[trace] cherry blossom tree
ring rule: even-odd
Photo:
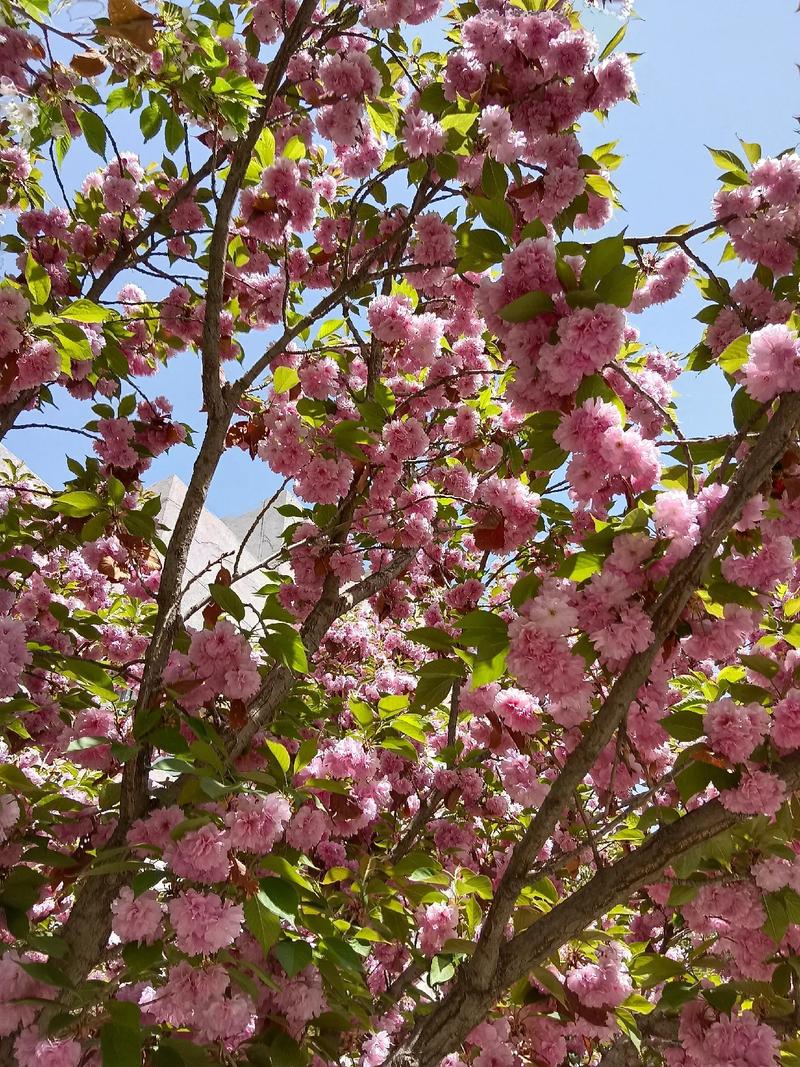
[[[800,509],[800,345],[798,341],[800,158],[767,158],[754,142],[712,153],[721,177],[705,223],[632,236],[616,218],[616,144],[592,145],[584,119],[636,101],[623,20],[599,43],[567,0],[478,0],[447,9],[439,0],[209,0],[147,12],[131,0],[110,0],[105,17],[79,24],[45,0],[2,0],[0,175],[6,272],[0,282],[0,425],[3,435],[46,421],[86,443],[58,490],[7,464],[0,497],[0,1063],[25,1067],[123,1067],[240,1064],[256,1067],[556,1067],[567,1064],[770,1067],[800,1063]],[[281,550],[259,563],[260,594],[243,596],[243,550],[213,562],[202,608],[186,610],[186,558],[221,457],[236,448],[250,455],[254,497],[291,483]],[[688,287],[698,287],[697,346],[689,353],[663,353],[641,341],[636,316]],[[676,419],[674,389],[704,390],[708,370],[720,367],[730,388],[731,432],[687,438]],[[193,449],[192,479],[173,529],[159,525],[160,500],[144,487],[153,457]],[[203,393],[195,427],[178,422],[158,378],[172,358],[189,352]],[[56,409],[66,392],[82,416],[65,426]],[[443,34],[440,49],[413,35],[424,22]],[[65,180],[76,157],[88,163],[78,188]],[[708,265],[710,237],[729,270]]]

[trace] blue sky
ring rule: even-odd
[[[614,176],[626,211],[615,218],[613,230],[627,226],[629,234],[659,233],[679,223],[706,222],[718,172],[704,146],[738,149],[737,136],[761,143],[766,154],[774,154],[798,143],[796,115],[800,110],[800,81],[795,64],[800,57],[800,17],[792,0],[658,0],[638,0],[639,19],[631,23],[623,48],[643,54],[635,66],[641,105],[620,104],[604,127],[589,121],[583,138],[588,148],[616,138],[626,159]],[[211,489],[208,505],[221,516],[246,511],[271,493],[278,482],[265,466],[235,449],[225,455]],[[686,434],[723,433],[730,425],[728,389],[721,377],[686,375],[679,380],[679,408]],[[680,299],[636,318],[644,342],[677,352],[687,352],[698,341],[702,327],[692,319],[702,302],[691,287]],[[60,485],[68,475],[64,455],[83,455],[85,439],[39,429],[10,433],[5,443],[51,484]],[[147,383],[148,394],[164,393],[175,404],[176,416],[200,431],[198,362],[195,356],[181,355],[156,379]],[[157,459],[149,473],[151,481],[173,472],[188,481],[194,452],[180,447]],[[82,425],[86,408],[65,398],[60,413],[50,409],[37,420]],[[68,188],[96,164],[74,148],[64,169]],[[588,18],[603,45],[620,26],[614,17],[599,13]],[[117,112],[116,131],[122,146],[139,149],[139,129],[125,131],[125,117]],[[704,249],[703,257],[716,264],[722,243]]]

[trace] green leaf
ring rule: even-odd
[[[700,761],[693,761],[676,775],[675,783],[682,800],[685,802],[704,790],[712,782],[714,769],[710,764]]]
[[[508,185],[508,180],[505,167],[487,156],[483,164],[481,185],[484,195],[491,199],[501,199],[505,197]]]
[[[260,945],[266,955],[279,938],[281,932],[280,923],[276,915],[255,895],[247,899],[243,907],[246,927]]]
[[[601,569],[603,564],[603,557],[591,552],[580,552],[565,559],[555,572],[557,576],[568,578],[578,583],[583,581]]]
[[[734,394],[732,402],[732,409],[734,425],[739,432],[747,428],[748,432],[761,432],[765,427],[767,423],[766,415],[760,411],[763,405],[752,399],[744,388],[739,388]]]
[[[443,117],[440,121],[441,127],[445,130],[454,129],[462,134],[466,134],[477,121],[479,114],[478,109],[468,112],[457,112]]]
[[[364,727],[369,726],[373,720],[373,714],[369,705],[362,701],[350,696],[348,703],[348,707],[353,717],[358,724]]]
[[[726,171],[732,168],[744,174],[746,173],[746,169],[745,165],[737,155],[727,150],[714,149],[706,146],[715,164],[723,170]]]
[[[459,269],[463,271],[472,271],[481,272],[490,266],[500,261],[506,253],[506,247],[500,236],[491,230],[470,227],[459,232],[458,251]]]
[[[435,707],[447,697],[456,679],[464,676],[464,665],[459,659],[441,658],[424,664],[418,675],[418,681],[413,703],[414,708]]]
[[[184,128],[178,116],[174,113],[170,113],[167,117],[164,133],[165,144],[169,152],[174,154],[184,141]]]
[[[246,609],[238,594],[229,586],[213,583],[209,587],[209,591],[216,604],[225,612],[235,619],[240,622],[244,619]]]
[[[333,426],[332,435],[337,447],[360,461],[366,461],[366,456],[360,445],[373,443],[374,438],[358,421],[351,419],[345,419]],[[381,417],[385,417],[381,411]]]
[[[103,1025],[100,1032],[100,1042],[103,1067],[140,1067],[142,1058],[143,1034],[142,1029],[128,1026],[115,1022],[110,1022]]]
[[[597,174],[591,173],[586,175],[586,185],[599,196],[608,199],[613,199],[614,193],[611,183],[605,178]]]
[[[739,370],[749,359],[748,349],[751,339],[750,334],[743,334],[727,346],[718,358],[720,368],[727,373],[732,374]]]
[[[297,161],[305,157],[306,153],[306,147],[304,142],[297,136],[293,136],[287,143],[283,150],[282,156],[289,159]]]
[[[489,226],[501,232],[508,237],[512,235],[515,223],[511,210],[505,200],[500,198],[492,199],[472,195],[470,202]]]
[[[628,23],[625,23],[613,36],[603,49],[599,56],[599,61],[606,59],[616,48],[622,41],[626,35]]]
[[[322,938],[319,948],[321,953],[331,959],[339,966],[351,972],[360,974],[363,970],[362,957],[354,947],[342,938],[334,936]],[[358,947],[369,952],[369,947],[365,945]]]
[[[145,108],[141,111],[139,121],[140,129],[145,140],[146,141],[154,137],[160,129],[163,122],[163,118],[159,106],[153,101]]]
[[[742,655],[738,658],[742,665],[769,679],[773,678],[781,669],[781,664],[765,655],[757,654]]]
[[[36,306],[42,306],[47,302],[51,291],[51,279],[45,268],[35,260],[29,251],[27,256],[25,268],[25,278],[32,301]]]
[[[300,894],[293,884],[276,877],[269,877],[261,880],[260,884],[261,888],[256,895],[261,904],[280,918],[292,921],[296,915],[300,904]]]
[[[720,580],[709,583],[708,592],[714,602],[721,604],[734,603],[752,609],[758,609],[760,605],[757,594],[734,583]]]
[[[280,963],[289,978],[293,978],[303,970],[312,961],[312,948],[305,941],[297,940],[284,940],[278,942],[273,949],[273,953]]]
[[[255,147],[255,155],[262,169],[266,169],[274,162],[276,145],[274,136],[271,130],[266,126],[258,140]]]
[[[292,367],[280,366],[273,371],[273,390],[278,395],[288,392],[299,382],[299,375],[296,369]]]
[[[101,506],[102,502],[97,494],[84,491],[72,491],[60,495],[54,499],[53,506],[55,510],[73,517],[81,517],[93,514]]]
[[[68,976],[52,961],[41,963],[32,963],[20,962],[18,966],[36,980],[53,987],[67,989],[71,988],[72,984]]]
[[[438,115],[442,113],[450,104],[444,94],[444,88],[440,82],[434,81],[423,89],[419,98],[419,106],[424,110],[430,113]]]
[[[655,954],[642,954],[633,958],[629,966],[630,973],[640,988],[646,989],[660,984],[670,978],[676,977],[684,972],[685,965],[668,957]]]
[[[542,579],[534,574],[529,574],[519,579],[514,585],[511,590],[511,600],[512,604],[517,610],[530,599],[536,596],[541,585]]]
[[[63,318],[81,322],[102,322],[112,317],[113,313],[110,309],[102,307],[87,299],[81,298],[66,307],[62,312]]]
[[[284,774],[288,773],[291,764],[291,760],[288,751],[284,745],[277,741],[267,739],[265,742],[266,746],[278,764]]]
[[[41,887],[46,884],[47,879],[31,868],[22,866],[15,866],[6,874],[0,887],[0,906],[12,908],[24,912],[31,908],[39,899]]]
[[[301,673],[308,673],[308,662],[306,652],[299,633],[287,624],[276,623],[270,633],[262,640],[262,644],[268,653],[294,671]]]
[[[600,281],[613,270],[623,263],[625,254],[625,247],[622,235],[618,235],[603,239],[595,243],[591,248],[587,256],[581,275],[580,283],[582,288],[595,288]]]
[[[660,720],[662,726],[675,740],[690,742],[696,740],[705,734],[702,715],[687,709],[683,709],[670,714]]]
[[[750,163],[754,164],[758,163],[762,156],[762,148],[760,144],[756,143],[749,143],[739,138],[740,143]]]
[[[527,322],[545,313],[553,311],[554,305],[551,296],[543,291],[527,293],[511,302],[499,310],[498,316],[506,322],[517,323]]]
[[[84,134],[88,147],[97,154],[105,159],[107,135],[105,126],[101,118],[93,112],[82,108],[77,113],[77,120]]]
[[[431,964],[429,978],[431,987],[448,981],[455,975],[455,965],[452,960],[447,957],[438,955],[433,957]]]
[[[402,710],[409,706],[409,699],[407,695],[393,694],[381,698],[378,703],[378,708],[382,718]]]
[[[391,728],[420,743],[425,743],[427,739],[427,735],[423,727],[423,721],[419,716],[407,714],[402,714],[391,720]]]
[[[619,307],[625,308],[630,304],[635,286],[637,274],[636,267],[622,265],[614,268],[600,281],[596,291],[601,301]]]
[[[367,112],[374,130],[378,133],[385,132],[391,136],[395,136],[397,118],[392,109],[384,102],[377,99],[366,103]]]
[[[413,641],[422,644],[431,649],[442,651],[448,651],[452,649],[453,645],[453,638],[445,632],[434,627],[429,627],[425,626],[416,628],[409,631],[406,636]]]

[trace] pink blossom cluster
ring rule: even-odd
[[[554,434],[554,439],[565,450],[573,453],[567,471],[572,496],[579,502],[601,501],[628,486],[637,494],[654,486],[660,474],[660,464],[657,451],[653,443],[643,437],[637,428],[624,429],[621,414],[616,406],[602,400],[590,399],[562,419]]]
[[[597,372],[615,360],[622,346],[625,332],[625,316],[620,308],[602,302],[591,308],[570,309],[558,303],[562,290],[556,271],[555,249],[551,239],[542,237],[523,241],[503,259],[503,275],[495,282],[484,276],[479,289],[479,306],[492,330],[503,340],[507,356],[516,368],[515,379],[509,393],[512,403],[522,412],[561,407],[564,397],[573,395],[583,379]],[[551,295],[559,309],[541,314],[527,322],[508,324],[501,316],[507,305],[531,292]],[[554,344],[550,339],[553,326],[558,334]]]
[[[592,1008],[603,1008],[612,1009],[620,1005],[633,991],[633,985],[625,965],[627,954],[627,948],[619,943],[611,942],[598,950],[596,963],[586,963],[568,972],[565,983],[568,989],[576,995],[582,1004]]]
[[[187,889],[172,900],[168,908],[170,921],[173,928],[177,947],[189,955],[210,955],[231,944],[241,931],[244,917],[241,906],[221,899],[216,893],[201,893],[192,889]]]
[[[751,755],[754,748],[763,740],[769,729],[770,721],[764,709],[758,704],[737,705],[729,696],[710,703],[703,720],[705,732],[713,749],[732,762],[736,763],[745,761]]]
[[[194,1041],[201,1043],[227,1042],[234,1046],[251,1034],[256,1011],[253,1001],[236,987],[232,988],[229,974],[221,965],[213,964],[198,967],[195,962],[183,961],[168,968],[166,982],[157,988],[146,986],[139,991],[135,986],[131,991],[132,998],[141,1006],[143,1022],[166,1024],[172,1027],[184,1027],[190,1030]]]
[[[3,614],[0,618],[0,697],[10,697],[16,694],[22,673],[31,661],[31,654],[27,647],[27,636],[25,622]]]
[[[180,704],[188,710],[196,709],[220,696],[230,700],[247,700],[255,695],[260,683],[258,664],[246,639],[231,623],[224,619],[218,621],[213,628],[192,632],[188,654],[173,652],[164,675],[167,684],[175,687]]]
[[[800,191],[800,157],[790,152],[779,159],[767,158],[757,163],[750,172],[750,184],[738,186],[732,190],[722,190],[716,194],[713,205],[715,216],[724,225],[736,253],[743,261],[761,264],[778,276],[789,274],[797,258],[796,242],[799,225],[795,208]]]
[[[458,908],[454,904],[432,903],[421,909],[418,915],[420,927],[420,949],[424,955],[431,957],[440,952],[446,941],[457,936],[458,922]]]
[[[629,308],[632,313],[641,312],[652,306],[665,303],[675,298],[681,291],[690,273],[691,265],[689,258],[682,250],[678,249],[665,256],[658,262],[654,274],[647,278],[645,285],[634,292]]]
[[[571,603],[568,584],[546,581],[535,597],[524,604],[509,626],[510,646],[507,659],[508,670],[529,693],[541,700],[547,700],[547,712],[559,724],[568,728],[584,720],[589,710],[590,688],[584,677],[584,660],[572,651],[569,635],[577,624],[577,613]]]
[[[778,1041],[774,1031],[749,1011],[729,1015],[717,1014],[701,997],[684,1005],[681,1014],[679,1033],[682,1048],[667,1050],[669,1067],[756,1067],[775,1067],[779,1062]]]
[[[783,325],[768,325],[753,333],[747,350],[749,358],[742,369],[745,387],[749,395],[758,402],[769,402],[782,393],[800,391],[800,340]]]
[[[706,333],[705,341],[715,356],[721,355],[727,346],[746,332],[746,324],[748,320],[758,328],[770,324],[785,324],[792,314],[793,306],[790,300],[777,300],[771,291],[764,286],[755,278],[738,280],[731,289],[731,306],[721,308]]]
[[[312,186],[302,182],[303,173],[300,166],[293,161],[282,157],[263,172],[259,186],[254,189],[245,189],[241,195],[241,206],[244,225],[251,237],[270,245],[279,245],[293,233],[302,233],[312,229],[317,211],[319,197]]]
[[[737,787],[721,791],[721,802],[727,810],[737,814],[748,815],[763,814],[769,816],[776,816],[787,796],[786,785],[780,777],[767,771],[757,769],[745,771]]]
[[[491,475],[479,484],[474,496],[475,503],[483,505],[483,509],[473,512],[480,525],[486,522],[487,511],[491,519],[490,525],[498,531],[497,543],[491,547],[506,553],[514,551],[533,539],[537,526],[539,515],[540,497],[516,478],[501,478],[496,475]]]

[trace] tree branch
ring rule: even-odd
[[[415,555],[414,550],[401,550],[396,552],[392,560],[386,567],[362,580],[344,594],[338,594],[338,584],[335,591],[325,591],[301,628],[300,633],[306,651],[313,656],[333,622],[355,606],[379,592],[403,572]],[[231,752],[231,760],[235,759],[243,753],[255,734],[272,719],[281,702],[294,684],[296,674],[286,666],[276,666],[268,673],[250,707],[248,722],[240,732]]]

